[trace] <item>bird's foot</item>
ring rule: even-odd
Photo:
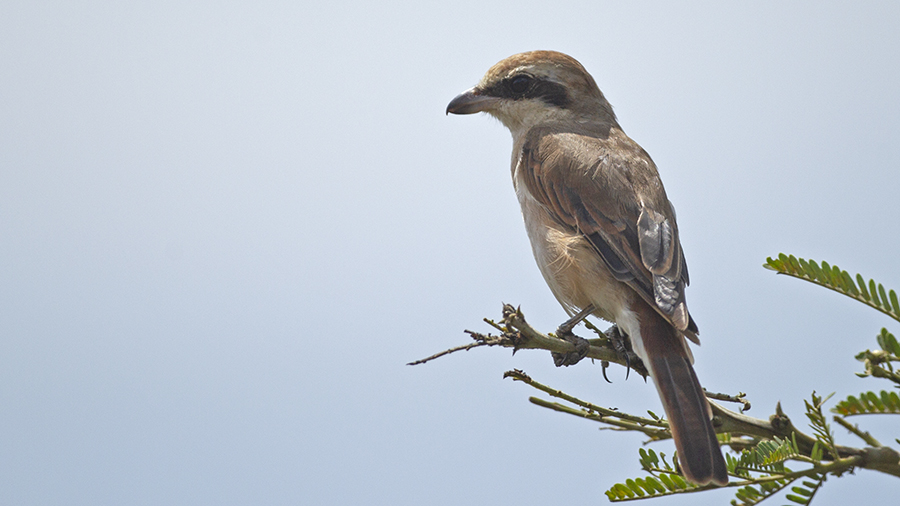
[[[585,357],[589,351],[590,345],[587,340],[572,333],[571,328],[565,328],[561,325],[557,332],[557,337],[569,342],[575,346],[575,350],[570,352],[565,353],[551,352],[554,362],[557,367],[575,365]]]

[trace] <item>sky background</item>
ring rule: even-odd
[[[445,117],[445,105],[500,59],[525,50],[555,49],[580,59],[612,103],[625,131],[652,155],[675,205],[692,282],[687,294],[704,346],[694,349],[700,381],[711,391],[748,393],[754,417],[768,418],[779,400],[797,424],[805,426],[802,401],[814,391],[841,397],[888,385],[856,376],[855,352],[873,347],[879,328],[900,329],[893,321],[847,298],[762,269],[764,258],[782,252],[828,261],[900,289],[896,203],[900,182],[900,5],[896,2],[555,2],[358,2],[55,2],[6,0],[0,11],[0,505],[311,504],[603,504],[608,486],[640,474],[637,453],[642,437],[598,431],[595,424],[530,405],[531,388],[500,377],[514,367],[583,399],[637,413],[661,409],[654,388],[614,367],[605,383],[598,364],[556,369],[546,352],[479,349],[410,368],[405,363],[468,341],[463,329],[488,331],[482,317],[500,318],[501,301],[520,305],[535,327],[553,330],[565,317],[535,267],[509,177],[510,135],[497,121],[483,116]],[[828,480],[814,505],[874,502],[897,484],[890,477],[863,470],[855,476]],[[645,504],[728,504],[732,491],[656,500]],[[896,419],[855,419],[885,443],[897,438]],[[837,427],[839,443],[861,443]],[[652,446],[671,454],[669,442]]]

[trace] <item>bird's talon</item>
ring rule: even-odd
[[[607,383],[612,383],[607,376],[606,371],[610,363],[605,360],[601,362],[601,368],[603,377]]]
[[[606,332],[608,338],[619,358],[625,362],[626,372],[626,380],[628,379],[631,368],[631,357],[632,353],[626,345],[625,337],[616,325],[612,325]]]
[[[557,331],[557,336],[562,339],[575,345],[575,350],[570,352],[565,353],[551,352],[556,367],[575,365],[587,355],[591,344],[585,339],[575,335],[570,331],[566,331],[561,326]]]

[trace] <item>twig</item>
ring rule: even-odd
[[[746,398],[746,394],[742,392],[739,393],[735,396],[729,394],[709,392],[704,390],[706,397],[710,399],[719,400],[729,402],[740,403],[742,406],[740,410],[743,413],[750,410],[751,404]]]
[[[670,432],[666,429],[654,428],[629,422],[587,411],[575,409],[558,403],[552,403],[542,399],[530,396],[529,401],[536,405],[556,411],[607,424],[615,427],[620,430],[626,430],[642,432],[654,440],[660,440],[671,438]]]
[[[842,416],[834,415],[834,421],[862,439],[870,446],[877,448],[883,446],[869,433],[861,430],[856,426],[849,423]]]
[[[588,414],[595,413],[599,416],[598,421],[608,422],[607,418],[615,418],[629,421],[642,427],[649,426],[667,429],[669,424],[661,420],[646,418],[633,415],[616,410],[602,407],[579,399],[556,389],[547,386],[535,381],[521,370],[513,370],[505,372],[503,378],[509,377],[513,379],[527,384],[554,397],[559,398],[576,405],[587,411]]]
[[[425,358],[408,363],[406,365],[415,365],[422,364],[434,359],[459,351],[467,351],[474,348],[484,346],[489,346],[490,344],[486,342],[481,341],[477,342],[471,343],[463,345],[448,349]]]

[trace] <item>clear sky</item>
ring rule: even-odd
[[[512,367],[588,400],[638,413],[661,409],[653,387],[614,368],[608,385],[595,364],[556,370],[548,353],[475,350],[411,368],[404,363],[467,341],[463,329],[488,330],[481,317],[499,318],[501,302],[517,303],[536,326],[550,331],[565,318],[534,265],[509,177],[510,135],[497,121],[486,117],[445,117],[445,105],[500,59],[528,49],[556,49],[583,62],[613,105],[625,130],[653,156],[676,208],[692,281],[687,296],[704,344],[694,351],[700,380],[709,390],[749,394],[755,416],[768,418],[778,400],[801,426],[803,401],[813,390],[838,397],[887,386],[852,376],[860,367],[852,354],[875,345],[874,334],[892,321],[839,295],[761,269],[765,257],[782,251],[832,262],[900,289],[896,200],[900,186],[900,5],[896,2],[483,2],[181,2],[6,2],[0,22],[0,505],[302,504],[603,504],[608,486],[638,474],[639,436],[598,431],[594,424],[532,406],[530,388],[500,377]],[[854,477],[828,480],[816,505],[874,502],[897,480],[862,470]],[[884,442],[897,438],[896,420],[858,419]],[[661,499],[648,504],[728,503],[730,491],[701,497]],[[859,444],[838,427],[839,443]]]

